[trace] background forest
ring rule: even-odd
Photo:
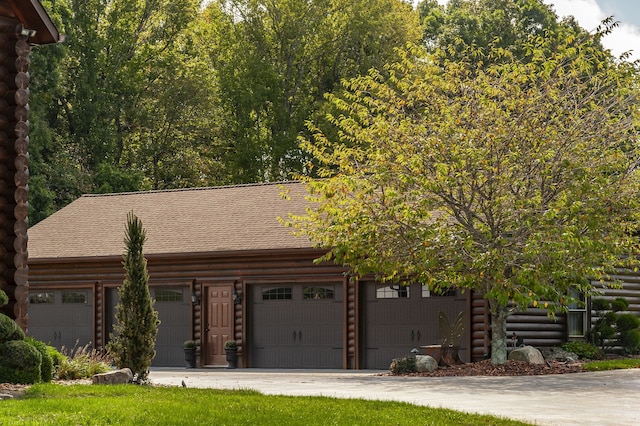
[[[332,107],[325,95],[342,89],[341,81],[365,74],[372,68],[384,72],[384,65],[398,60],[397,48],[415,42],[431,49],[444,48],[450,58],[465,54],[464,46],[500,46],[524,58],[523,40],[532,35],[577,36],[586,34],[573,20],[559,22],[553,11],[538,0],[452,0],[446,10],[434,0],[425,0],[415,7],[401,0],[182,0],[45,0],[41,1],[66,39],[63,44],[33,48],[31,70],[30,223],[36,223],[83,194],[206,186],[281,180],[314,172],[310,154],[301,149],[297,137],[306,136],[308,119],[320,125]]]

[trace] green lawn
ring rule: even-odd
[[[404,403],[310,397],[267,396],[254,391],[224,391],[220,390],[126,385],[115,386],[39,384],[32,386],[22,399],[0,401],[0,424],[65,425],[148,424],[167,425],[355,425],[524,425],[525,423],[488,416],[472,415],[451,410],[427,408]]]
[[[588,363],[584,365],[584,368],[589,371],[601,371],[619,369],[640,368],[640,358],[626,358],[622,359],[606,360],[597,361],[593,361]]]

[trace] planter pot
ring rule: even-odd
[[[186,364],[186,368],[195,368],[196,358],[196,348],[184,348],[185,358]]]
[[[236,347],[234,348],[225,348],[226,358],[226,359],[228,363],[228,367],[226,368],[233,369],[237,368],[237,360],[238,356],[237,355],[238,348]]]

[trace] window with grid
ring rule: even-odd
[[[313,287],[305,287],[303,290],[303,299],[308,300],[319,300],[334,299],[334,291],[333,287],[327,287],[315,286]]]
[[[183,293],[181,289],[177,288],[171,289],[155,289],[155,298],[156,302],[179,302],[183,301]]]
[[[87,291],[62,291],[62,304],[87,304]]]
[[[54,292],[34,292],[30,293],[29,300],[29,304],[54,304]]]
[[[586,304],[584,294],[579,292],[576,290],[570,290],[568,295],[577,300],[574,302],[569,304],[567,317],[568,337],[585,337],[587,325]]]
[[[387,299],[406,298],[410,298],[410,288],[408,285],[404,285],[398,284],[399,285],[383,286],[377,286],[376,291],[376,299]]]
[[[262,293],[262,300],[292,300],[292,287],[277,287],[273,288],[264,289]]]

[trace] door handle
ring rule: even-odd
[[[415,332],[413,329],[411,332],[411,341],[413,342],[415,338]]]
[[[421,334],[419,330],[417,332],[417,340],[420,341]]]

